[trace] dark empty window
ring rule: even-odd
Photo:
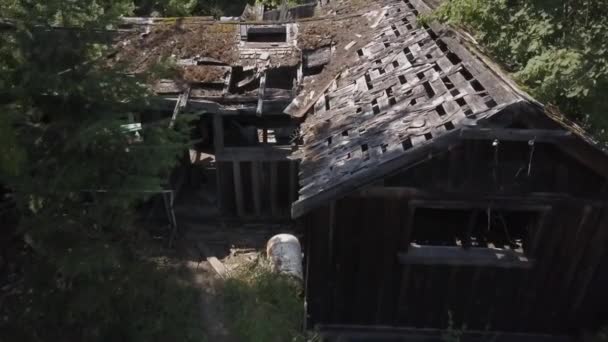
[[[532,262],[526,257],[525,252],[538,221],[539,213],[533,211],[477,209],[454,209],[416,208],[413,214],[412,229],[407,252],[399,253],[399,260],[404,264],[436,265],[483,266],[512,268],[510,267],[527,268],[532,267]]]
[[[247,40],[250,42],[268,42],[272,43],[285,42],[287,41],[287,31],[285,26],[276,26],[274,27],[250,27],[247,32]]]
[[[523,252],[527,247],[530,235],[538,221],[539,213],[532,211],[494,209],[474,209],[468,210],[456,209],[415,208],[411,242],[420,245],[445,246],[456,246],[476,248],[489,248],[508,249]]]

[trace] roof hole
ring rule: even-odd
[[[471,80],[471,85],[475,91],[480,92],[485,90],[485,89],[478,80],[473,80],[472,82]]]
[[[434,97],[436,93],[435,92],[431,86],[429,82],[424,82],[423,85],[424,88],[427,93],[428,97],[430,98]]]
[[[417,16],[419,15],[419,12],[415,9],[414,10],[413,8],[412,13]]]
[[[434,57],[430,54],[427,54],[426,57],[427,59],[431,59]]]
[[[275,42],[275,43],[287,41],[287,30],[285,26],[274,26],[270,27],[249,27],[247,31],[247,41],[250,42]]]
[[[356,113],[361,113],[362,112],[362,108],[360,107],[358,107],[356,111]]]
[[[401,34],[399,30],[396,29],[393,31],[396,37],[400,37]]]
[[[402,147],[405,152],[413,147],[410,137],[402,142]]]
[[[425,135],[424,133],[424,136],[427,141],[432,139],[433,137],[434,136],[430,133],[426,133]]]
[[[393,64],[394,69],[395,68],[399,67],[399,62],[397,61],[393,61],[392,66]]]
[[[443,116],[447,114],[443,106],[443,105],[439,104],[436,108],[437,113],[441,116]]]
[[[363,51],[364,50],[361,49],[357,50],[357,53],[359,57],[365,56],[364,55]]]
[[[349,153],[351,152],[347,153],[347,157],[345,158],[350,159],[351,157],[351,153]]]
[[[455,128],[454,124],[450,121],[450,122],[445,123],[444,127],[449,131],[454,129]]]
[[[469,80],[473,79],[473,75],[465,68],[463,68],[460,72],[467,81],[471,81]]]
[[[346,130],[342,132],[342,136],[348,136],[349,135],[348,130]]]
[[[417,100],[416,99],[412,99],[410,102],[410,105],[416,105],[417,104]]]
[[[485,102],[485,103],[488,108],[493,108],[497,106],[497,102],[493,99],[491,99]]]
[[[389,144],[383,144],[380,146],[381,148],[382,153],[386,153],[388,145]]]
[[[397,102],[395,98],[394,97],[390,97],[392,98],[389,98],[389,105],[392,106],[396,105]]]
[[[452,52],[448,52],[446,55],[446,56],[450,62],[454,65],[456,65],[462,62],[462,61],[457,55]]]
[[[437,38],[436,43],[442,52],[444,52],[448,51],[448,48],[446,44],[443,40]]]
[[[398,78],[401,84],[403,84],[407,83],[407,81],[404,75],[400,75]]]
[[[385,48],[387,48],[391,46],[392,45],[388,42],[385,42],[384,44]]]
[[[380,68],[378,69],[380,74],[383,75],[381,74],[385,74],[385,69],[384,68]]]
[[[386,93],[388,97],[391,97],[393,93],[393,91],[391,87],[390,87],[386,89]]]
[[[373,112],[375,115],[380,113],[380,110],[378,106],[373,106],[375,107],[372,107]]]
[[[448,90],[454,88],[454,86],[451,80],[446,76],[441,79]]]
[[[412,30],[413,28],[414,27],[410,24],[407,24],[406,27],[408,30]]]
[[[368,151],[368,146],[367,144],[363,144],[362,146],[361,144],[361,148],[362,152],[364,152]]]
[[[416,75],[420,80],[421,80],[425,78],[425,76],[423,72],[421,72]]]
[[[425,44],[423,43],[425,42],[421,41],[419,42],[418,43],[419,47],[423,48]]]
[[[328,137],[327,140],[327,145],[331,145],[332,143],[332,137]]]

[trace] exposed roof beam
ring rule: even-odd
[[[571,132],[564,130],[536,129],[516,129],[494,128],[483,128],[465,127],[461,129],[460,135],[462,139],[479,140],[492,140],[496,139],[500,141],[528,141],[533,140],[537,142],[547,142],[551,143],[560,142],[566,140],[572,140],[575,136]]]

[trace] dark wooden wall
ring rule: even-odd
[[[411,212],[408,199],[350,198],[336,201],[332,215],[331,207],[322,208],[307,217],[307,294],[310,323],[408,326],[420,328],[447,328],[450,312],[455,326],[466,324],[469,329],[485,329],[515,331],[560,332],[583,327],[594,327],[607,321],[605,302],[606,296],[600,282],[608,277],[606,250],[608,230],[608,210],[606,206],[578,205],[554,202],[544,222],[531,235],[539,234],[539,246],[528,254],[536,262],[532,269],[507,269],[490,267],[405,265],[399,263],[397,256],[410,243],[404,237]]]
[[[317,209],[305,216],[306,236],[306,291],[309,325],[380,325],[425,328],[447,328],[451,324],[456,328],[466,325],[467,329],[557,333],[568,333],[583,328],[595,328],[608,322],[607,295],[604,285],[608,280],[608,211],[605,180],[551,146],[537,145],[530,176],[515,176],[520,168],[528,164],[529,150],[525,143],[511,146],[503,145],[498,165],[490,158],[494,152],[491,145],[478,142],[477,146],[466,144],[415,168],[379,182],[379,191],[362,191]],[[411,227],[416,210],[426,206],[478,210],[536,210],[539,217],[525,235],[525,254],[534,261],[532,268],[510,268],[444,265],[408,265],[399,261],[398,254],[406,251],[412,241]],[[467,154],[481,156],[478,163],[470,163]],[[492,172],[497,165],[496,178]]]

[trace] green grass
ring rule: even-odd
[[[301,286],[298,281],[290,277],[278,274],[272,272],[267,261],[262,259],[247,265],[243,266],[233,274],[226,282],[223,290],[228,324],[233,335],[243,342],[270,342],[307,341],[302,332],[304,309]]]

